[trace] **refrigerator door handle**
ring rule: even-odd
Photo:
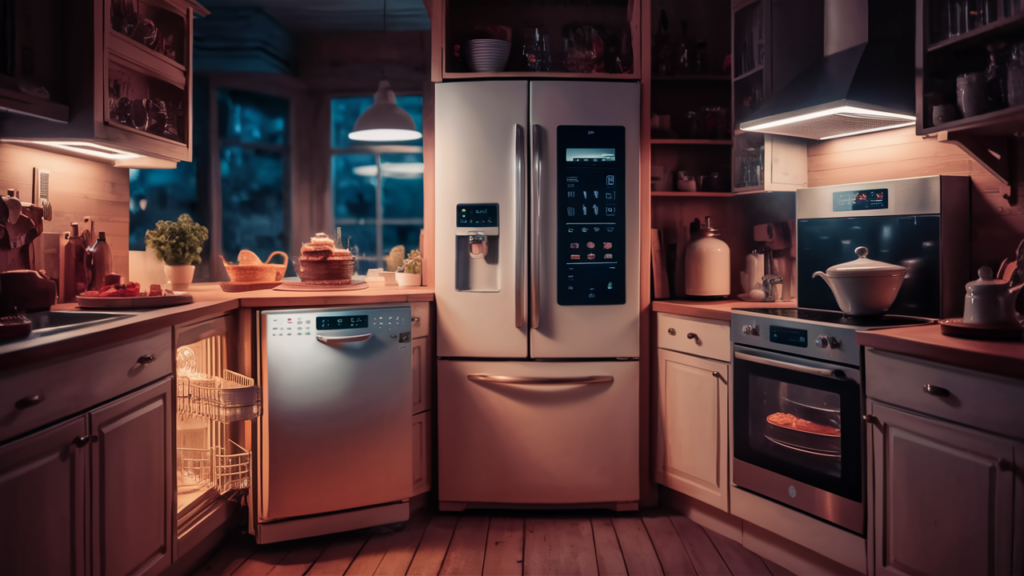
[[[542,167],[541,126],[536,124],[532,128],[532,147],[533,163],[531,175],[531,227],[530,288],[531,328],[535,329],[539,328],[540,320],[540,213],[541,182],[543,178]]]
[[[575,385],[610,384],[615,380],[612,376],[590,376],[558,378],[554,377],[525,377],[476,374],[467,376],[470,381],[481,384],[524,385],[540,386],[555,385]]]
[[[525,157],[525,131],[521,125],[515,123],[515,162],[514,169],[516,181],[516,208],[515,289],[515,328],[521,328],[526,322],[526,312],[527,308],[526,295],[526,278],[524,245],[527,234],[526,217],[527,206],[526,195],[527,165]]]

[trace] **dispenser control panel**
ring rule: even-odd
[[[489,228],[499,226],[498,211],[498,203],[493,203],[489,204],[457,204],[457,227],[466,227]]]
[[[558,202],[558,283],[557,300],[559,305],[617,305],[626,303],[625,253],[625,128],[621,126],[559,126],[557,130]]]

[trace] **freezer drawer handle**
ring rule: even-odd
[[[322,343],[332,347],[338,348],[347,343],[363,342],[368,340],[373,337],[371,333],[357,335],[338,337],[329,337],[317,336],[317,340]]]
[[[524,377],[488,375],[478,374],[467,376],[470,381],[482,384],[527,385],[574,385],[607,384],[612,383],[615,379],[611,376],[594,376],[572,377],[561,378],[555,377]]]
[[[826,369],[809,367],[787,362],[763,358],[739,352],[735,352],[736,359],[784,369],[812,375],[843,380],[848,380],[844,371],[836,369]]]

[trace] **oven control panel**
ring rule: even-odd
[[[559,126],[557,130],[558,202],[558,249],[557,303],[562,306],[583,305],[617,305],[626,303],[625,253],[625,128],[621,126]]]
[[[749,314],[745,314],[741,311],[733,311],[731,329],[731,342],[828,362],[835,362],[856,366],[860,366],[860,347],[855,344],[855,331],[848,327],[838,326],[815,322],[792,321]]]

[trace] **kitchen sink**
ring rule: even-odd
[[[32,324],[32,335],[46,335],[79,328],[95,324],[129,317],[134,314],[126,313],[94,312],[79,311],[43,311],[26,314]]]

